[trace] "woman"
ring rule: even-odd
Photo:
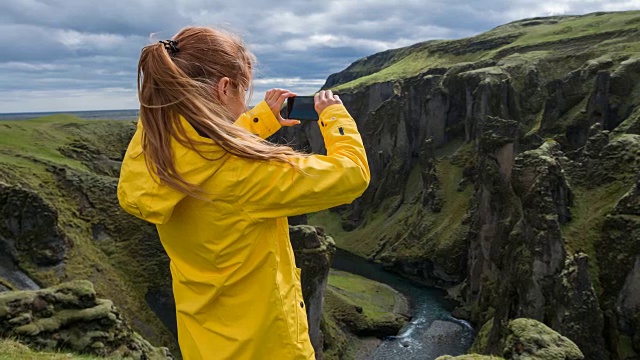
[[[300,121],[282,119],[279,111],[285,99],[295,95],[285,90],[272,89],[256,107],[245,113],[245,91],[251,87],[251,75],[254,59],[239,39],[211,28],[190,27],[182,30],[170,40],[147,46],[142,51],[138,68],[138,92],[141,105],[138,126],[127,150],[122,166],[118,190],[119,203],[128,212],[156,225],[162,243],[169,257],[177,312],[179,346],[185,359],[311,359],[315,356],[309,340],[305,309],[300,286],[300,270],[296,266],[289,239],[287,217],[321,210],[351,202],[367,189],[370,177],[365,151],[355,123],[336,94],[323,90],[315,96],[315,107],[320,116],[318,123],[327,147],[327,156],[299,154],[288,147],[274,145],[263,140],[283,126],[295,125]]]

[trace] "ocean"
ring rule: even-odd
[[[56,112],[17,113],[0,113],[0,120],[27,120],[46,116],[64,114],[68,114],[76,116],[83,119],[93,120],[96,119],[125,120],[134,120],[138,118],[139,109],[133,109],[131,110],[112,110],[90,111],[78,111]]]

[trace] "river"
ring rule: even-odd
[[[451,313],[454,306],[453,302],[445,298],[446,294],[443,290],[415,285],[408,280],[383,269],[381,265],[369,262],[362,258],[342,250],[338,249],[333,260],[333,268],[362,276],[389,285],[406,296],[411,306],[412,320],[403,328],[397,336],[386,338],[374,351],[369,359],[376,360],[396,359],[411,360],[417,359],[424,360],[434,359],[442,355],[464,355],[474,340],[475,332],[468,322],[454,318]]]

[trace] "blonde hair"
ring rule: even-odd
[[[190,138],[186,133],[180,120],[181,114],[195,130],[207,137],[230,154],[247,159],[267,161],[272,160],[292,165],[290,156],[303,156],[289,147],[272,144],[233,124],[234,119],[229,111],[220,101],[216,90],[217,81],[226,76],[236,88],[252,90],[251,77],[256,58],[246,49],[241,39],[223,31],[205,27],[186,27],[173,37],[176,48],[165,48],[166,44],[160,43],[153,44],[143,47],[138,65],[138,93],[140,104],[140,117],[143,126],[142,147],[150,171],[155,171],[160,181],[179,191],[201,198],[203,193],[199,187],[186,181],[177,171],[172,152],[171,139],[175,139],[183,145],[192,149],[204,158],[211,160],[205,154],[207,147],[214,151],[211,142]]]

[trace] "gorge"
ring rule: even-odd
[[[333,245],[376,263],[414,282],[444,289],[458,303],[453,315],[470,323],[479,332],[470,351],[513,359],[557,346],[562,359],[640,359],[640,32],[640,11],[528,19],[507,24],[468,39],[429,41],[368,56],[328,78],[324,87],[338,93],[359,125],[372,171],[372,183],[363,196],[352,204],[308,216],[306,222],[316,227],[293,226],[292,239],[303,268],[303,285],[308,306],[315,348],[330,346],[322,343],[322,305]],[[174,332],[153,310],[167,306],[171,299],[167,260],[154,228],[120,211],[115,194],[119,163],[136,124],[128,121],[81,120],[68,115],[34,120],[0,122],[0,290],[34,290],[74,280],[90,280],[98,297],[112,300],[132,329],[153,344],[178,354]],[[282,130],[272,138],[318,154],[324,151],[321,135],[314,123]],[[531,333],[543,335],[531,342]]]

